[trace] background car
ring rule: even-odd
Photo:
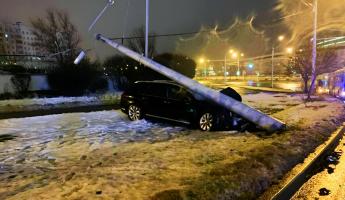
[[[137,81],[124,92],[121,97],[121,110],[128,115],[130,120],[139,120],[147,116],[181,123],[191,125],[205,131],[207,131],[224,128],[234,128],[238,124],[239,118],[228,110],[212,102],[208,101],[201,96],[172,81]],[[234,90],[230,88],[221,91],[221,92],[239,101],[242,100],[241,96]]]

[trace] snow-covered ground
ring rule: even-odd
[[[145,120],[133,122],[128,120],[126,115],[117,110],[88,113],[75,113],[16,119],[0,120],[0,199],[93,199],[97,198],[108,199],[148,199],[153,196],[157,199],[167,199],[168,196],[191,195],[196,199],[203,197],[209,199],[218,195],[241,195],[250,191],[252,196],[266,188],[286,170],[299,158],[310,151],[327,137],[344,114],[344,106],[342,102],[332,98],[305,104],[301,95],[259,93],[244,96],[244,102],[285,122],[291,130],[280,134],[263,137],[264,132],[242,133],[231,131],[204,133],[197,130],[190,130],[185,127]]]
[[[187,128],[170,126],[166,124],[154,123],[145,120],[135,121],[129,121],[126,115],[117,110],[106,111],[87,113],[76,113],[27,118],[13,119],[9,119],[0,121],[0,135],[14,135],[15,139],[7,142],[3,146],[0,142],[0,166],[6,164],[14,165],[22,160],[21,165],[24,163],[29,165],[34,164],[41,160],[58,159],[62,159],[58,155],[59,150],[68,146],[78,147],[72,150],[81,154],[86,153],[105,144],[117,145],[121,143],[143,141],[147,141],[152,142],[169,139],[173,137],[180,132]],[[76,146],[73,144],[84,144]]]
[[[14,100],[13,99],[9,100],[0,100],[0,113],[22,111],[27,111],[43,109],[60,108],[80,106],[93,105],[107,105],[117,103],[119,102],[121,93],[120,92],[114,93],[96,96],[92,96],[70,97],[66,97],[44,98],[22,99]]]

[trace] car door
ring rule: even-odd
[[[165,103],[167,108],[167,113],[169,116],[169,118],[180,121],[187,122],[185,121],[190,122],[190,121],[195,110],[194,99],[192,95],[184,88],[183,87],[171,84],[166,87],[167,89],[167,99]]]
[[[146,103],[146,111],[144,111],[148,114],[156,116],[165,116],[166,110],[165,102],[166,98],[166,89],[163,84],[157,83],[147,83],[146,90],[144,93],[145,95],[143,96],[144,100]]]

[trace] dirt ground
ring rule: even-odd
[[[99,112],[95,114],[70,114],[22,119],[0,120],[0,199],[146,199],[254,199],[273,183],[277,182],[283,175],[326,139],[344,120],[344,103],[332,98],[318,98],[313,102],[305,104],[300,95],[263,93],[244,95],[244,102],[287,123],[287,131],[269,135],[260,131],[239,133],[234,131],[228,131],[204,133],[200,131],[143,120],[132,125],[119,111]]]

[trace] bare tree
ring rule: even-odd
[[[315,81],[316,77],[321,74],[326,73],[332,72],[342,67],[344,62],[337,54],[337,49],[331,48],[318,48],[316,66],[316,76],[312,76],[312,45],[308,43],[308,44],[301,48],[295,56],[290,61],[288,65],[288,72],[292,73],[296,73],[300,74],[303,80],[304,86],[304,93],[308,94],[308,100],[310,100],[310,97],[314,92],[311,84],[307,84]]]
[[[132,38],[128,40],[128,44],[129,48],[141,54],[144,54],[145,50],[145,34],[144,27],[139,27],[141,28],[136,29],[133,31]],[[149,37],[148,56],[148,57],[152,58],[155,54],[155,38],[153,37]]]
[[[77,49],[80,42],[80,38],[78,32],[76,28],[72,23],[67,13],[63,11],[55,9],[48,9],[45,18],[38,18],[31,20],[31,24],[34,29],[33,33],[39,40],[35,45],[39,46],[49,53],[55,57],[59,65],[62,66],[67,64],[72,63],[77,53]]]

